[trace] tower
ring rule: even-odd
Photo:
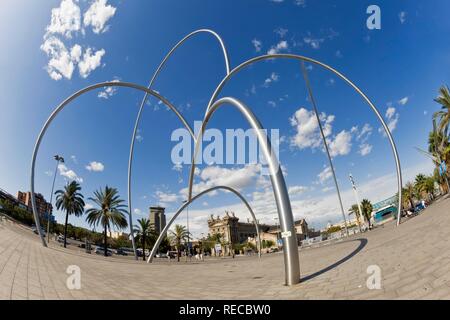
[[[149,215],[151,225],[154,227],[155,230],[159,235],[166,225],[165,208],[157,206],[153,207],[150,207],[150,217]]]

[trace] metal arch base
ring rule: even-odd
[[[314,59],[299,55],[291,54],[268,54],[252,58],[242,63],[229,72],[229,73],[221,82],[217,87],[210,100],[206,111],[205,112],[205,119],[207,116],[209,111],[225,85],[233,76],[246,67],[260,61],[275,59],[291,59],[293,60],[309,62],[319,66],[333,73],[343,80],[359,94],[370,107],[376,115],[382,125],[389,140],[395,161],[396,169],[398,193],[398,208],[399,213],[397,217],[397,226],[399,226],[401,217],[402,191],[402,178],[401,167],[397,149],[391,133],[388,127],[380,113],[376,107],[367,96],[363,93],[361,89],[340,72],[328,65]],[[194,165],[191,166],[189,179],[188,192],[189,197],[192,197],[192,192],[194,172]],[[194,159],[196,158],[198,151],[198,143],[204,133],[199,132],[195,145]]]
[[[244,203],[251,215],[254,222],[257,234],[258,254],[259,258],[261,258],[261,240],[259,228],[256,217],[251,207],[246,199],[236,190],[230,187],[226,186],[216,186],[205,190],[199,193],[190,200],[184,203],[175,213],[169,222],[164,228],[158,237],[148,258],[146,263],[151,263],[163,239],[166,235],[170,227],[184,209],[191,204],[196,200],[206,194],[219,189],[227,190],[235,194]]]
[[[133,161],[135,139],[142,114],[148,95],[146,92],[142,101],[136,118],[131,141],[130,146],[129,159],[128,166],[127,187],[128,203],[129,213],[130,233],[132,236],[132,244],[135,257],[136,261],[138,259],[132,226],[132,207],[131,184],[132,165]],[[227,51],[224,43],[220,36],[215,32],[211,30],[207,29],[201,29],[194,31],[187,35],[174,46],[167,54],[161,62],[152,77],[148,85],[148,89],[152,88],[154,82],[167,61],[176,50],[179,47],[186,41],[195,35],[202,33],[207,33],[213,35],[218,41],[221,47],[224,56],[226,71],[227,75],[230,71],[230,65]],[[195,143],[195,137],[192,133],[192,137]]]
[[[31,176],[30,180],[31,198],[33,214],[36,226],[43,245],[47,247],[40,225],[39,217],[37,211],[34,189],[35,167],[36,157],[42,140],[49,126],[57,115],[61,111],[71,102],[85,93],[99,88],[110,87],[125,87],[137,89],[155,97],[160,100],[175,113],[193,137],[194,135],[193,130],[178,110],[164,97],[158,93],[150,89],[136,84],[124,82],[103,82],[86,87],[73,94],[61,103],[52,113],[45,123],[39,134],[33,151],[31,165]]]

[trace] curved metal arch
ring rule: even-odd
[[[279,216],[284,248],[285,280],[287,285],[299,284],[300,278],[298,247],[291,205],[283,174],[276,156],[272,151],[271,143],[260,122],[249,108],[237,99],[229,97],[225,97],[215,101],[206,113],[195,146],[196,151],[192,159],[189,183],[189,196],[188,201],[192,200],[192,189],[193,175],[195,168],[196,156],[199,144],[198,143],[201,139],[206,126],[214,113],[219,107],[225,104],[229,104],[237,108],[246,119],[255,131],[261,149],[266,159],[269,169],[272,186]]]
[[[244,203],[251,215],[254,222],[257,234],[257,239],[258,253],[259,259],[261,256],[261,239],[260,235],[259,228],[256,217],[251,207],[245,198],[236,190],[230,187],[226,186],[216,186],[205,190],[196,195],[190,200],[184,203],[175,213],[167,225],[164,227],[155,243],[148,259],[147,258],[147,263],[151,263],[155,254],[168,230],[179,215],[185,208],[191,204],[197,199],[201,197],[206,194],[219,189],[227,190],[235,194]]]
[[[192,136],[194,135],[193,130],[181,114],[165,97],[154,91],[143,86],[132,83],[122,82],[104,82],[88,86],[80,90],[73,94],[65,100],[57,107],[55,109],[49,117],[42,128],[36,141],[32,156],[30,184],[32,208],[35,222],[38,232],[44,247],[48,247],[44,239],[42,231],[40,227],[40,220],[37,211],[34,190],[35,164],[38,150],[43,137],[51,123],[61,110],[71,102],[85,93],[99,88],[110,87],[126,87],[140,90],[155,97],[160,100],[174,112],[181,121]]]
[[[229,57],[224,43],[221,37],[217,33],[212,30],[208,29],[199,29],[188,34],[175,45],[167,54],[161,62],[152,77],[149,83],[148,88],[150,90],[154,82],[167,61],[175,51],[179,47],[187,40],[193,36],[200,33],[208,33],[213,35],[219,42],[223,52],[225,63],[226,71],[228,75],[230,71]],[[137,132],[141,117],[148,95],[146,92],[142,101],[136,118],[131,141],[130,146],[128,169],[127,184],[128,206],[130,214],[130,226],[132,222],[131,212],[132,212],[131,183],[132,161],[133,163],[134,146]],[[135,248],[134,237],[133,240],[133,250],[135,255],[135,259],[138,259],[136,252],[136,246]],[[195,143],[196,139],[194,135],[192,135],[194,141]]]
[[[324,68],[330,71],[346,82],[351,87],[362,97],[375,113],[382,125],[387,135],[391,146],[395,161],[399,198],[398,204],[397,227],[400,223],[401,213],[402,196],[401,192],[402,188],[402,178],[401,167],[397,149],[391,133],[381,114],[376,107],[367,96],[363,93],[361,89],[340,72],[328,65],[314,59],[299,55],[291,54],[269,54],[252,58],[242,63],[231,71],[220,83],[213,94],[209,102],[205,115],[205,119],[214,102],[227,82],[237,73],[244,68],[259,61],[274,59],[290,59],[309,62]],[[193,182],[194,166],[191,166],[188,189],[188,196],[192,197],[192,188]],[[198,146],[197,142],[195,144],[194,159],[196,158],[198,151]],[[196,141],[201,139],[203,133],[199,132]]]

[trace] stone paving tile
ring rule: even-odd
[[[450,299],[450,214],[450,199],[441,199],[427,209],[420,215],[403,223],[397,229],[393,223],[344,241],[324,246],[300,250],[300,267],[303,280],[300,284],[292,287],[284,286],[283,254],[263,255],[261,261],[255,257],[211,260],[191,263],[159,261],[150,265],[141,261],[127,260],[85,254],[80,250],[66,249],[51,243],[49,248],[43,248],[38,237],[26,228],[7,222],[0,223],[0,299],[188,299],[409,299]],[[367,269],[369,265],[377,265],[382,269],[382,290],[370,290],[366,287]],[[69,265],[76,265],[81,268],[82,290],[69,290],[66,286],[67,277],[66,270]],[[427,237],[418,238],[416,234],[427,234]]]

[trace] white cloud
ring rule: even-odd
[[[396,109],[394,107],[390,107],[386,110],[386,114],[385,114],[388,120],[389,120],[395,115]]]
[[[363,142],[367,141],[371,134],[372,134],[373,128],[369,125],[371,124],[366,123],[363,127],[360,132],[359,131],[356,137],[356,140]]]
[[[145,139],[144,138],[140,129],[138,129],[136,135],[135,139],[137,140],[135,141],[141,142]]]
[[[288,29],[285,29],[281,27],[279,27],[273,31],[281,38],[284,38],[288,31]]]
[[[179,172],[181,172],[183,167],[181,164],[174,164],[174,167],[173,165],[172,170]]]
[[[333,86],[335,84],[335,80],[333,78],[329,78],[326,82],[326,85],[329,86]]]
[[[401,11],[398,16],[399,16],[399,19],[402,25],[403,24],[406,22],[406,18],[407,14],[405,11]]]
[[[51,20],[50,24],[46,27],[47,34],[60,34],[67,38],[72,38],[72,33],[80,31],[81,25],[81,15],[79,6],[71,0],[62,0],[59,8],[53,8],[51,12]]]
[[[91,204],[90,203],[86,203],[84,207],[84,209],[85,211],[91,209],[95,207]]]
[[[103,90],[98,93],[98,97],[102,99],[108,99],[117,93],[117,88],[112,86],[108,86],[110,87],[105,87]],[[116,78],[110,82],[119,82],[120,80]]]
[[[291,138],[291,146],[295,146],[300,149],[309,148],[318,148],[322,143],[322,139],[320,134],[319,127],[316,117],[313,111],[310,111],[304,108],[301,108],[295,112],[295,114],[290,119],[291,125],[296,128],[296,135]],[[332,115],[327,116],[324,112],[320,116],[322,124],[325,137],[327,137],[331,134],[332,130],[332,122],[334,121],[335,117]]]
[[[277,104],[275,101],[271,100],[269,102],[268,100],[268,105],[274,108],[278,105]]]
[[[69,53],[68,50],[62,41],[55,37],[52,36],[47,38],[41,46],[40,49],[46,53],[49,59],[46,69],[50,77],[54,80],[60,80],[64,77],[67,79],[71,79],[75,66],[79,59],[78,54],[81,49],[80,45],[74,45]]]
[[[196,194],[209,188],[216,186],[228,186],[238,190],[240,190],[253,184],[259,182],[258,177],[260,179],[261,165],[257,164],[250,164],[240,168],[225,168],[217,166],[210,166],[198,171],[196,174],[200,179],[201,181],[193,185],[193,192]],[[183,188],[180,192],[183,196],[187,196],[187,188]],[[212,193],[209,195],[213,195],[216,193]]]
[[[260,52],[262,48],[262,43],[259,39],[258,41],[256,38],[252,40],[252,43],[254,47],[256,52]]]
[[[139,208],[135,208],[133,211],[134,214],[139,215],[143,214],[143,213]]]
[[[388,107],[388,108],[385,115],[387,119],[387,125],[391,133],[396,129],[399,119],[399,114],[394,107]],[[383,127],[380,127],[378,131],[383,134],[384,138],[385,137],[387,136],[385,131]]]
[[[86,12],[85,11],[83,22],[86,27],[92,26],[93,32],[97,34],[105,32],[108,30],[108,26],[105,25],[109,19],[113,17],[117,9],[110,5],[107,5],[107,0],[94,0],[94,1]]]
[[[166,207],[175,202],[177,202],[181,200],[182,198],[181,196],[174,193],[165,192],[160,190],[158,190],[157,192],[156,190],[155,196],[159,205]]]
[[[287,41],[283,40],[276,44],[276,45],[271,47],[268,51],[267,54],[276,54],[282,51],[284,51],[288,49],[288,45]]]
[[[327,140],[331,157],[335,157],[339,155],[346,155],[350,153],[352,144],[351,143],[352,136],[351,136],[350,132],[345,131],[347,130],[342,130],[341,132],[337,134],[334,140],[330,140],[329,143],[327,138]]]
[[[369,144],[365,143],[364,143],[359,146],[360,149],[359,152],[361,155],[361,156],[365,156],[369,154],[372,150],[373,146]]]
[[[97,51],[93,54],[92,50],[91,48],[87,48],[83,56],[83,59],[79,62],[78,66],[80,75],[83,78],[87,78],[92,71],[93,71],[101,65],[101,60],[102,58],[105,54],[106,53],[104,49],[99,50]]]
[[[311,48],[315,49],[319,49],[320,48],[320,44],[324,42],[326,40],[322,38],[321,38],[303,37],[305,38],[303,39],[305,43],[311,46]]]
[[[271,83],[280,81],[279,80],[279,75],[276,73],[274,72],[273,71],[269,77],[265,79],[263,86],[264,87],[269,87]]]
[[[86,78],[90,73],[101,65],[102,57],[106,54],[104,49],[99,50],[94,53],[89,46],[83,53],[82,45],[75,43],[71,48],[62,41],[65,39],[72,39],[74,35],[78,36],[79,32],[84,36],[85,32],[81,25],[81,14],[78,0],[62,0],[59,7],[52,9],[50,23],[46,28],[46,32],[44,36],[44,41],[39,48],[47,54],[49,60],[45,68],[52,79],[56,81],[65,78],[69,80],[72,78],[73,72],[77,66],[81,77]],[[84,22],[85,26],[92,26],[95,33],[105,32],[107,29],[106,23],[114,14],[117,9],[107,4],[107,0],[94,0],[89,8],[84,14]],[[98,96],[103,98],[108,97],[108,93],[103,93]],[[110,93],[115,91],[115,89],[108,89]]]
[[[290,119],[291,125],[296,128],[296,135],[291,138],[291,146],[297,147],[301,150],[307,148],[315,149],[320,147],[324,150],[318,122],[313,111],[310,111],[304,108],[300,108]],[[351,132],[343,130],[336,135],[332,137],[332,124],[335,118],[335,115],[327,115],[322,112],[319,117],[322,124],[323,132],[327,142],[331,156],[334,157],[340,155],[346,155],[350,153],[352,145],[351,143],[352,137]]]
[[[303,8],[306,7],[306,0],[294,0],[294,3],[296,6],[303,7]]]
[[[104,170],[104,165],[100,162],[92,161],[85,167],[88,171],[99,172],[105,171]]]
[[[82,183],[83,181],[83,179],[77,175],[74,171],[67,168],[66,165],[62,164],[60,164],[59,163],[58,168],[60,175],[65,177],[71,180],[78,181],[76,182]]]
[[[409,99],[410,98],[406,96],[406,97],[403,98],[398,101],[399,104],[404,106],[405,105],[408,103]]]
[[[323,184],[332,177],[332,172],[331,167],[327,166],[318,174],[319,181],[322,185]]]
[[[291,186],[288,188],[288,192],[291,197],[296,196],[302,194],[307,191],[308,191],[309,188],[305,186]]]
[[[53,175],[53,172],[49,170],[50,171],[45,171],[44,173],[46,174],[44,175],[51,176]]]

